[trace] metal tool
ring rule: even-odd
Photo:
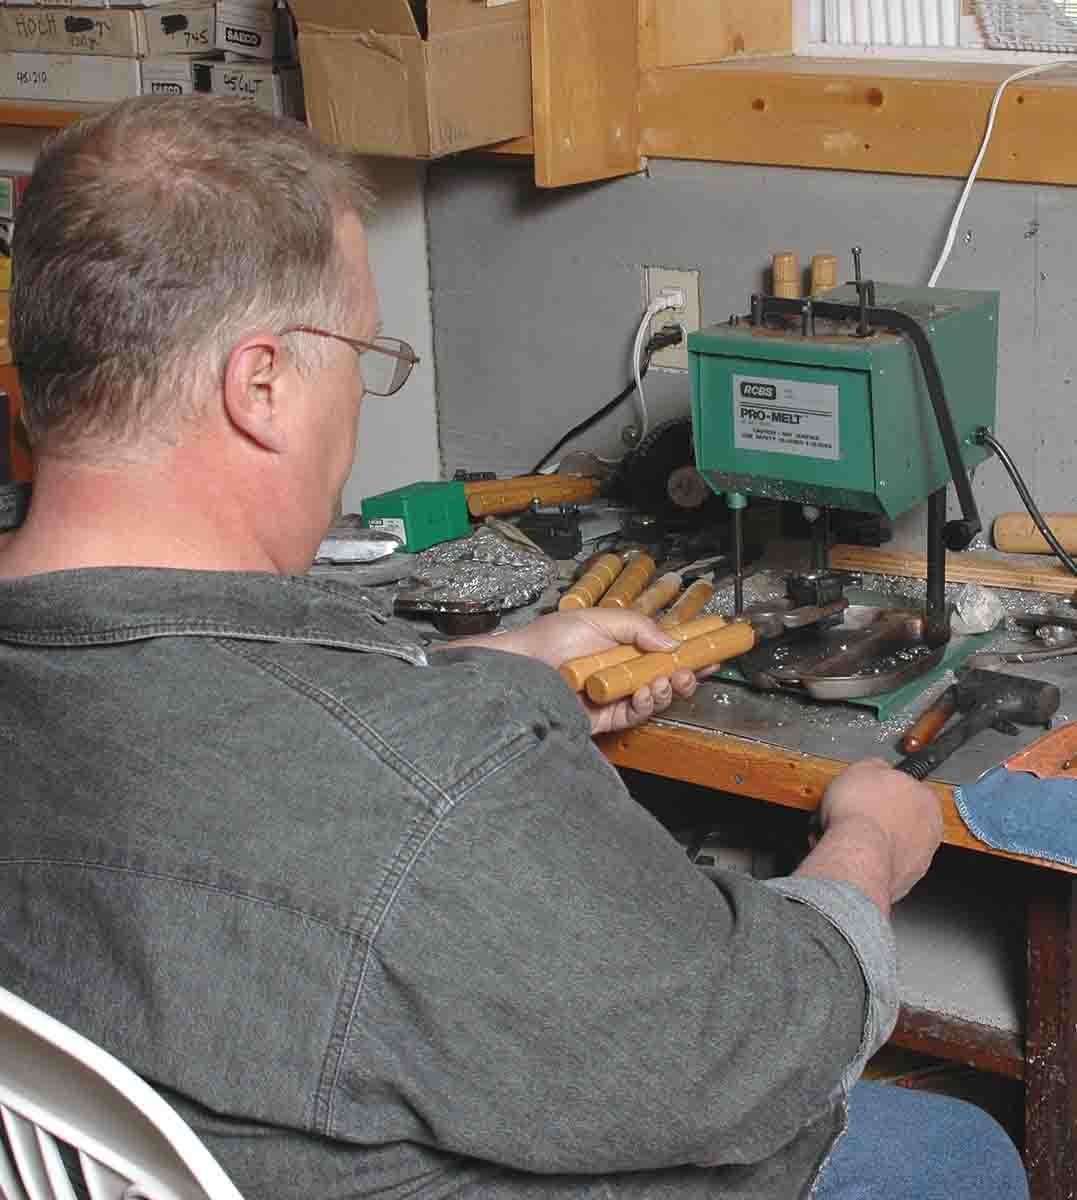
[[[956,709],[961,716],[948,726],[926,747],[902,759],[896,768],[918,779],[924,779],[951,755],[973,737],[990,728],[1015,735],[1017,724],[1050,726],[1051,719],[1060,706],[1061,694],[1055,685],[995,671],[963,668],[956,681]]]
[[[394,614],[401,617],[429,621],[438,631],[451,637],[479,635],[496,628],[501,619],[501,608],[484,601],[434,599],[429,596],[427,589],[420,589],[413,592],[402,592],[394,599]]]
[[[378,562],[391,556],[402,548],[405,539],[396,533],[385,529],[361,527],[358,516],[350,514],[337,519],[319,545],[314,562],[319,563],[348,564],[361,564]]]
[[[1033,663],[1056,659],[1077,653],[1077,645],[1072,646],[1030,650],[1007,650],[975,652],[965,660],[966,665],[980,669],[991,669],[1006,663]]]
[[[748,315],[689,334],[694,442],[697,469],[714,491],[723,493],[733,516],[734,554],[739,571],[741,513],[749,496],[796,502],[819,511],[820,560],[826,562],[826,510],[832,508],[896,517],[928,501],[928,582],[925,606],[925,639],[934,646],[949,639],[949,623],[945,595],[945,551],[966,548],[981,526],[967,471],[990,453],[976,438],[996,422],[998,293],[904,287],[862,278],[857,250],[857,280],[817,299],[753,295]],[[946,487],[953,482],[961,507],[960,519],[946,521]],[[743,591],[735,586],[735,611],[742,611]]]

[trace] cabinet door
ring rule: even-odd
[[[553,187],[629,174],[641,170],[639,107],[638,17],[636,0],[530,0],[534,131],[535,175],[538,186]]]

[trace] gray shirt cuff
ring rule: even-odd
[[[856,1056],[844,1073],[842,1082],[846,1093],[861,1073],[868,1059],[889,1037],[897,1020],[899,1000],[895,938],[889,921],[860,890],[850,883],[813,877],[790,876],[765,881],[767,885],[790,899],[806,904],[824,916],[845,938],[858,961],[865,979],[867,1000],[863,1037]]]

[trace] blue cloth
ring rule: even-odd
[[[1027,1181],[1017,1150],[1004,1130],[987,1113],[972,1104],[944,1096],[879,1083],[861,1082],[854,1087],[850,1096],[848,1132],[839,1141],[821,1176],[812,1200],[1022,1200],[1029,1195]]]
[[[1042,779],[1032,774],[996,767],[973,784],[956,788],[954,798],[960,815],[972,833],[991,847],[1077,866],[1077,780],[1066,778]]]

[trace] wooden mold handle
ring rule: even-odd
[[[599,607],[610,607],[627,608],[641,593],[657,571],[656,563],[651,556],[640,551],[631,558],[620,575],[599,602]]]
[[[611,553],[600,556],[576,582],[563,594],[558,603],[559,610],[564,610],[593,607],[612,584],[624,568],[624,559],[619,555]]]
[[[795,252],[783,251],[772,255],[772,294],[777,297],[792,298],[799,298],[802,292],[799,259]]]
[[[633,645],[625,644],[605,651],[568,660],[560,666],[559,672],[573,690],[580,691],[590,676],[598,670],[642,657],[643,653]],[[726,625],[725,619],[717,614],[686,622],[678,627],[665,629],[669,635],[680,642],[712,632]]]
[[[607,704],[631,695],[640,688],[648,685],[658,678],[670,676],[679,670],[699,670],[744,653],[755,644],[754,630],[748,624],[730,624],[713,632],[685,641],[675,651],[644,654],[633,660],[602,669],[589,677],[585,684],[588,697],[597,704]]]
[[[551,478],[542,476],[533,481],[536,477],[484,482],[497,482],[499,486],[467,495],[467,508],[472,516],[525,511],[535,499],[545,504],[577,502],[593,499],[599,494],[600,484],[593,478],[557,476]]]
[[[810,269],[810,292],[813,296],[833,288],[837,285],[837,257],[831,254],[819,254],[812,257]]]
[[[675,572],[667,572],[646,588],[631,605],[632,609],[651,617],[672,602],[680,594],[682,587],[681,576]]]
[[[658,623],[664,630],[680,624],[697,616],[713,596],[715,592],[713,584],[706,580],[699,579],[688,587],[672,607],[659,619]]]
[[[1031,518],[1024,513],[1014,512],[1001,514],[995,518],[992,528],[992,538],[996,548],[1004,552],[1041,554],[1053,554],[1053,551]],[[1048,526],[1067,553],[1071,554],[1077,551],[1077,513],[1046,513],[1044,517]]]

